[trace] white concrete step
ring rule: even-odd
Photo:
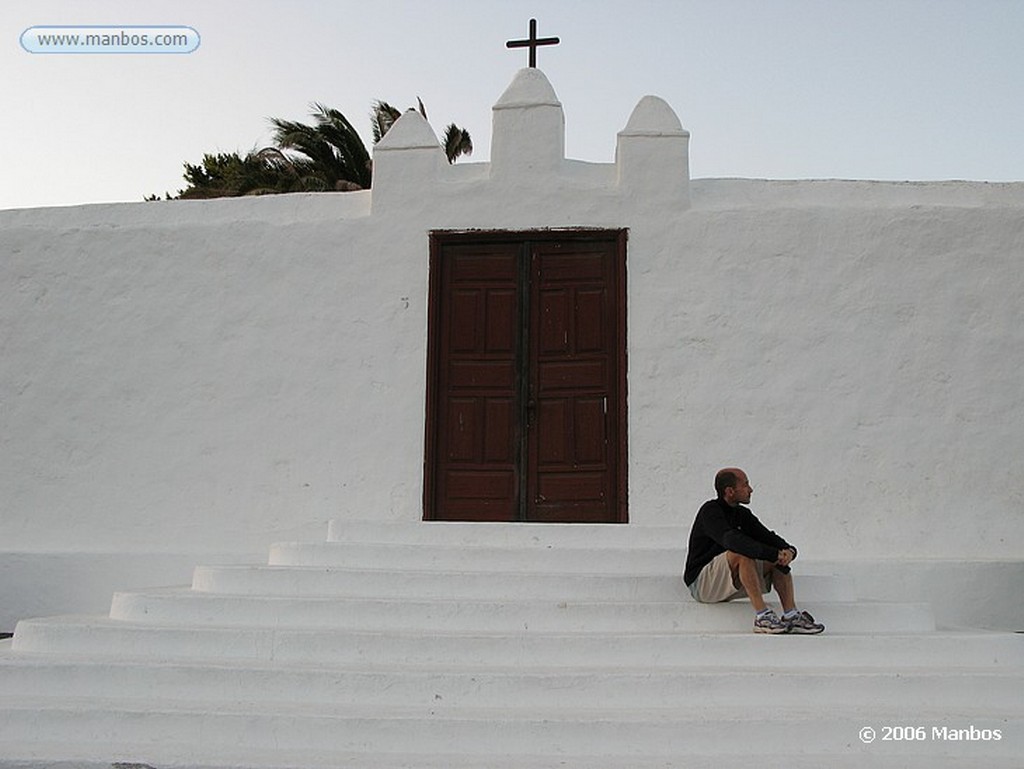
[[[6,698],[61,697],[70,692],[88,692],[91,697],[131,702],[186,701],[219,709],[222,703],[276,703],[346,705],[376,707],[427,706],[440,713],[453,708],[487,708],[499,703],[509,709],[557,708],[573,712],[589,708],[689,708],[696,702],[709,707],[736,705],[736,691],[771,691],[774,705],[791,708],[839,700],[844,707],[868,707],[882,703],[901,706],[906,712],[940,708],[962,715],[971,708],[1007,713],[1020,709],[1024,669],[948,669],[938,676],[934,671],[899,667],[833,668],[686,668],[588,668],[489,670],[432,667],[366,666],[330,667],[263,662],[235,663],[138,661],[66,655],[56,661],[46,655],[21,655],[17,660],[0,652],[0,689]]]
[[[801,708],[725,707],[638,709],[589,709],[570,712],[543,710],[527,713],[502,708],[439,712],[429,707],[390,708],[248,704],[212,711],[187,703],[126,704],[93,698],[67,699],[57,705],[45,699],[28,699],[9,704],[5,710],[5,733],[19,735],[21,742],[59,740],[74,744],[151,746],[145,754],[155,764],[170,760],[202,762],[234,745],[239,755],[291,749],[327,753],[357,752],[384,755],[390,752],[457,755],[477,758],[485,767],[489,756],[580,755],[638,757],[730,754],[724,734],[742,735],[745,745],[796,746],[808,752],[857,751],[868,761],[875,756],[945,756],[952,752],[948,741],[931,739],[859,745],[858,733],[866,725],[905,724],[908,717],[902,710],[882,707],[848,708],[836,703],[828,713],[810,705]],[[954,717],[941,710],[927,709],[914,714],[913,722],[932,727],[998,731],[1002,739],[971,743],[970,752],[982,767],[987,758],[1019,758],[1024,717],[999,718],[973,714]],[[962,755],[963,746],[955,743],[954,750]]]
[[[314,543],[278,543],[270,547],[269,565],[300,566],[330,566],[377,569],[386,567],[404,570],[474,571],[485,572],[499,571],[563,573],[648,574],[681,575],[685,564],[685,543],[675,543],[671,546],[639,548],[626,546],[607,546],[599,548],[548,544],[544,545],[491,546],[479,545],[377,543],[327,541]]]
[[[210,594],[179,587],[115,594],[109,615],[112,619],[143,623],[178,625],[319,628],[341,630],[379,630],[457,632],[668,632],[736,632],[750,629],[753,613],[748,600],[710,607],[690,600],[652,602],[648,601],[460,600],[382,598],[291,597]],[[928,604],[852,603],[807,601],[800,604],[824,621],[827,616],[831,632],[926,632],[934,629],[933,615]]]
[[[327,541],[367,544],[380,543],[391,545],[425,545],[540,548],[561,547],[594,549],[627,547],[636,549],[676,547],[683,551],[688,541],[689,522],[684,526],[655,526],[604,524],[495,523],[457,522],[384,522],[368,520],[336,520],[329,521]]]
[[[910,667],[980,667],[1024,664],[1024,637],[1010,634],[986,633],[845,634],[833,631],[819,636],[762,636],[748,631],[733,633],[545,633],[536,631],[475,633],[416,631],[335,631],[327,629],[224,627],[201,626],[183,627],[126,622],[96,617],[55,617],[22,621],[16,628],[13,650],[54,654],[88,654],[137,659],[176,660],[257,660],[334,665],[434,665],[500,669],[525,665],[536,667],[731,667],[739,660],[770,659],[774,668],[903,666]]]
[[[199,592],[236,595],[404,598],[432,598],[450,600],[499,600],[504,599],[570,601],[693,601],[680,575],[577,573],[534,573],[453,571],[422,571],[391,569],[346,568],[326,566],[292,566],[221,565],[196,567],[191,588]],[[798,601],[852,600],[850,583],[832,575],[797,575],[795,581]]]
[[[20,622],[14,640],[0,647],[0,761],[62,760],[147,763],[152,767],[318,769],[680,769],[694,764],[724,769],[771,764],[761,746],[786,746],[776,767],[879,767],[1012,767],[1024,750],[1024,636],[1004,633],[935,631],[930,606],[856,601],[851,581],[823,564],[798,562],[795,572],[799,602],[828,625],[827,634],[811,637],[754,635],[749,602],[707,607],[693,602],[680,579],[687,533],[684,528],[592,525],[375,523],[352,521],[332,524],[328,543],[279,543],[264,566],[196,568],[192,587],[116,593],[109,617],[55,617]],[[936,741],[862,744],[860,727],[911,724],[1002,729],[1005,741],[965,745]]]
[[[535,573],[406,571],[382,569],[347,569],[338,567],[224,566],[200,566],[194,571],[192,587],[197,591],[223,594],[280,596],[403,597],[462,599],[483,599],[516,596],[523,599],[544,600],[637,600],[658,601],[690,599],[679,576]]]
[[[272,566],[300,566],[405,571],[538,573],[628,575],[658,575],[679,578],[685,565],[686,551],[678,546],[637,548],[626,546],[591,548],[560,545],[504,546],[369,543],[328,541],[315,543],[278,543],[271,546],[268,564]],[[833,581],[836,592],[832,597],[836,600],[855,600],[854,581],[836,576],[834,566],[828,562],[800,560],[795,566],[797,579],[828,579]]]
[[[750,755],[729,753],[645,756],[545,755],[490,756],[484,764],[479,757],[441,753],[431,755],[400,753],[325,753],[291,749],[285,751],[267,750],[245,753],[235,750],[207,750],[202,761],[163,760],[158,769],[561,769],[679,769],[683,767],[712,767],[716,769],[751,769],[752,765],[774,769],[863,769],[867,764],[873,769],[979,769],[978,755],[971,755],[972,744],[959,745],[960,755],[873,754],[870,746],[847,746],[845,754],[784,751],[773,746],[753,763]],[[0,760],[0,769],[113,769],[157,769],[137,759],[153,753],[150,745],[118,746],[81,746],[93,757],[69,761],[36,758]],[[62,745],[33,743],[25,746],[5,742],[1,748],[7,756],[39,755],[40,747],[48,748],[51,755],[61,755]],[[985,756],[983,769],[1020,769],[1019,757]]]

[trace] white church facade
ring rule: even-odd
[[[689,180],[688,133],[664,101],[645,96],[619,134],[613,164],[566,160],[562,106],[540,69],[526,68],[495,104],[491,162],[448,165],[427,122],[406,114],[375,149],[372,192],[2,212],[4,318],[2,516],[6,625],[27,612],[92,608],[85,591],[101,600],[116,579],[173,580],[202,559],[246,560],[276,540],[321,538],[329,519],[421,520],[427,518],[574,520],[572,512],[526,510],[531,500],[564,497],[584,520],[686,527],[719,465],[742,464],[756,485],[760,512],[817,558],[1003,563],[1019,579],[1024,537],[1024,498],[1017,488],[1024,455],[1024,410],[1017,373],[1024,354],[1021,317],[1024,190],[1022,184]],[[461,243],[555,255],[560,248],[610,248],[603,285],[533,286],[534,320],[513,317],[529,299],[483,275],[458,302],[440,294],[442,252],[466,248]],[[491,369],[469,362],[492,389],[457,391],[459,350],[440,350],[440,330],[462,329],[470,357],[503,315],[534,348],[595,343],[599,349],[511,369],[521,351],[481,352]],[[541,374],[553,383],[575,366],[582,387],[538,401]],[[567,339],[590,304],[612,312],[585,339]],[[536,432],[576,436],[571,447],[522,438],[532,418]],[[452,423],[478,430],[455,445]],[[468,471],[460,461],[488,454]],[[461,403],[450,415],[436,404]]]
[[[508,767],[548,766],[552,756],[602,755],[585,766],[665,766],[684,754],[735,767],[749,760],[722,743],[720,725],[686,709],[695,692],[717,708],[726,669],[758,657],[743,608],[694,605],[680,584],[688,528],[719,467],[742,465],[756,489],[752,509],[800,548],[805,600],[834,610],[827,635],[781,652],[773,669],[737,673],[835,694],[808,722],[807,700],[781,698],[779,721],[740,711],[752,734],[810,740],[805,766],[863,747],[830,712],[901,714],[930,706],[951,729],[965,690],[981,693],[972,728],[1011,732],[1020,726],[1024,559],[1024,405],[1018,379],[1024,356],[1024,184],[689,179],[689,134],[664,100],[644,96],[618,135],[613,163],[567,160],[563,108],[541,70],[522,69],[494,106],[491,161],[449,165],[428,122],[409,111],[375,148],[372,191],[0,212],[0,631],[19,631],[0,646],[0,677],[13,698],[0,712],[0,744],[16,759],[146,760],[165,766],[305,765],[416,766],[472,766],[504,749]],[[934,741],[912,757],[872,753],[877,766],[934,766],[968,756]],[[1021,735],[984,746],[989,766],[1011,766]]]

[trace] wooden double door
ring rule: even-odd
[[[544,231],[519,233],[433,233],[431,243],[427,410],[423,517],[433,520],[626,523],[626,468],[625,231]]]

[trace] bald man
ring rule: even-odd
[[[816,634],[824,631],[824,626],[814,621],[810,614],[797,609],[790,564],[797,557],[797,550],[780,536],[763,525],[747,507],[753,490],[745,472],[738,468],[724,468],[717,473],[715,479],[716,498],[708,501],[700,508],[691,530],[686,564],[683,578],[695,600],[704,603],[719,603],[747,596],[755,612],[754,633],[779,634],[783,633]],[[780,618],[762,598],[774,588],[778,595],[784,612]]]

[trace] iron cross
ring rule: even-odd
[[[537,25],[536,19],[530,19],[529,28],[529,38],[522,40],[511,40],[506,43],[507,48],[514,48],[529,47],[529,67],[536,68],[536,50],[538,46],[557,45],[560,41],[558,37],[551,37],[538,39],[536,35]]]

